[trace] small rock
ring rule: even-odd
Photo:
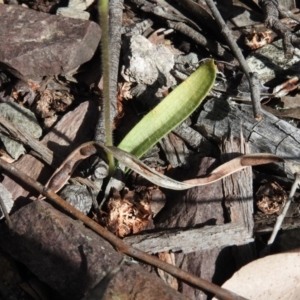
[[[90,15],[88,12],[73,8],[69,7],[62,7],[57,10],[56,14],[59,15],[70,18],[78,19],[87,20],[89,19]]]
[[[86,214],[90,211],[92,204],[92,200],[91,196],[89,192],[85,186],[81,185],[70,184],[70,185],[65,186],[63,190],[60,192],[60,196],[63,198],[70,204],[83,213]]]
[[[101,31],[98,25],[91,21],[67,18],[60,16],[47,14],[35,11],[18,6],[12,6],[0,4],[0,33],[1,37],[0,50],[0,62],[11,72],[16,76],[22,79],[29,80],[39,79],[44,76],[63,74],[75,69],[85,62],[92,58],[99,43],[101,35]]]
[[[257,72],[260,80],[264,83],[273,79],[278,76],[282,77],[291,76],[299,73],[300,61],[299,59],[300,55],[300,49],[295,48],[294,55],[292,59],[285,58],[284,51],[282,43],[282,39],[272,43],[273,44],[268,44],[261,48],[255,51],[252,51],[250,55],[247,57],[247,61],[250,68],[253,72]]]
[[[71,8],[83,11],[87,8],[86,1],[82,0],[69,0],[68,7]]]
[[[38,122],[34,114],[29,110],[13,102],[7,103],[0,103],[0,114],[18,127],[23,130],[25,129],[29,134],[35,138],[39,138],[42,134],[42,130],[38,123]],[[21,155],[25,153],[25,149],[23,145],[13,140],[2,134],[0,134],[1,141],[3,142],[7,151],[14,159],[18,159]]]
[[[185,74],[189,75],[193,73],[199,66],[200,64],[200,60],[201,60],[196,53],[190,52],[189,54],[185,55],[176,55],[174,59],[175,59],[175,66],[176,70]]]
[[[148,86],[153,85],[156,81],[162,87],[168,88],[175,85],[176,81],[170,72],[174,65],[174,56],[170,50],[165,46],[161,44],[156,45],[152,43],[142,35],[133,35],[129,40],[125,42],[125,53],[124,58],[126,62],[122,69],[122,75],[127,82],[134,82]]]

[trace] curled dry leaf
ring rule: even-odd
[[[300,291],[300,254],[299,251],[294,253],[284,253],[265,257],[252,262],[242,268],[231,277],[222,287],[250,300],[264,299],[281,300],[295,300],[299,299]]]
[[[256,194],[257,200],[256,204],[261,211],[266,214],[270,214],[279,213],[285,204],[287,200],[287,195],[286,193],[278,183],[274,182],[270,183],[268,182],[260,187]]]
[[[289,79],[283,83],[277,86],[273,89],[273,96],[276,97],[282,97],[286,95],[290,92],[298,88],[299,80],[300,79],[296,76]]]
[[[5,161],[9,163],[12,163],[16,160],[14,159],[10,156],[9,155],[4,149],[0,149],[0,158]]]
[[[108,147],[92,141],[84,144],[75,149],[54,173],[46,185],[46,186],[56,192],[60,190],[68,180],[78,165],[82,160],[103,150],[109,153],[127,167],[133,170],[154,184],[159,186],[175,190],[185,190],[197,186],[208,185],[245,168],[249,166],[253,166],[278,162],[284,162],[284,159],[275,155],[267,153],[263,153],[243,155],[221,165],[212,172],[203,178],[197,178],[181,182],[172,179],[150,168],[134,156],[116,147],[112,146]]]
[[[124,101],[123,100],[123,99],[128,100],[133,98],[133,97],[130,91],[132,88],[132,83],[130,82],[124,82],[121,86],[120,84],[118,100],[120,102]]]

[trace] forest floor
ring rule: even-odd
[[[215,293],[219,299],[239,299],[235,294],[228,298],[213,288],[223,285],[237,271],[252,262],[257,263],[244,277],[228,289],[248,299],[275,299],[297,293],[297,286],[290,286],[286,292],[281,286],[282,277],[266,279],[262,268],[297,281],[300,277],[289,273],[290,268],[299,269],[299,258],[288,256],[300,246],[300,195],[297,190],[290,194],[294,181],[297,189],[300,158],[300,109],[299,76],[300,54],[298,37],[300,4],[295,0],[278,1],[285,11],[293,14],[275,18],[283,27],[266,28],[265,20],[269,15],[253,0],[225,0],[215,2],[251,72],[256,72],[259,81],[256,85],[260,95],[253,106],[252,86],[248,83],[247,73],[240,65],[205,1],[125,0],[110,0],[110,102],[114,145],[118,145],[130,130],[151,110],[200,67],[212,58],[217,69],[214,85],[200,106],[182,123],[161,139],[142,156],[141,162],[161,174],[180,182],[194,179],[209,178],[218,167],[233,159],[236,165],[229,163],[218,181],[184,190],[172,190],[146,179],[138,172],[119,169],[109,177],[107,158],[91,141],[105,143],[106,132],[103,123],[103,85],[101,59],[101,33],[97,3],[85,1],[0,0],[0,92],[0,138],[1,198],[9,216],[0,213],[0,299],[113,299],[119,294],[120,299],[212,299]],[[210,288],[199,286],[185,277],[177,278],[137,257],[105,238],[91,224],[98,223],[127,244],[216,285]],[[69,174],[58,189],[48,186],[79,211],[79,218],[86,226],[75,220],[76,212],[40,197],[39,192],[30,181],[46,184],[56,169]],[[266,280],[262,288],[256,288],[257,294],[251,294],[243,285],[256,286],[256,280]],[[269,240],[279,216],[285,217],[274,240]],[[261,154],[249,162],[240,155],[253,153]],[[287,31],[295,34],[289,43],[281,38]],[[276,262],[267,260],[275,254],[287,256],[275,258]],[[261,165],[256,160],[276,161]],[[271,290],[275,293],[269,298],[263,297]],[[287,202],[290,208],[283,214]],[[86,214],[92,223],[83,219]]]

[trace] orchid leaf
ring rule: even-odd
[[[212,87],[216,76],[216,69],[213,60],[207,60],[191,75],[175,89],[153,109],[128,133],[118,146],[118,148],[128,152],[137,157],[141,157],[146,152],[161,139],[193,113],[201,103]]]

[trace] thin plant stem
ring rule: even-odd
[[[103,81],[103,97],[104,119],[106,139],[105,143],[108,146],[113,146],[112,123],[110,116],[110,99],[109,94],[110,82],[109,75],[110,77],[109,67],[110,69],[109,50],[109,43],[108,20],[108,15],[109,17],[108,10],[109,12],[108,0],[99,0],[99,4],[100,24],[102,30],[101,47],[102,59]],[[109,168],[109,174],[112,175],[114,171],[115,167],[114,159],[111,154],[107,153]]]

